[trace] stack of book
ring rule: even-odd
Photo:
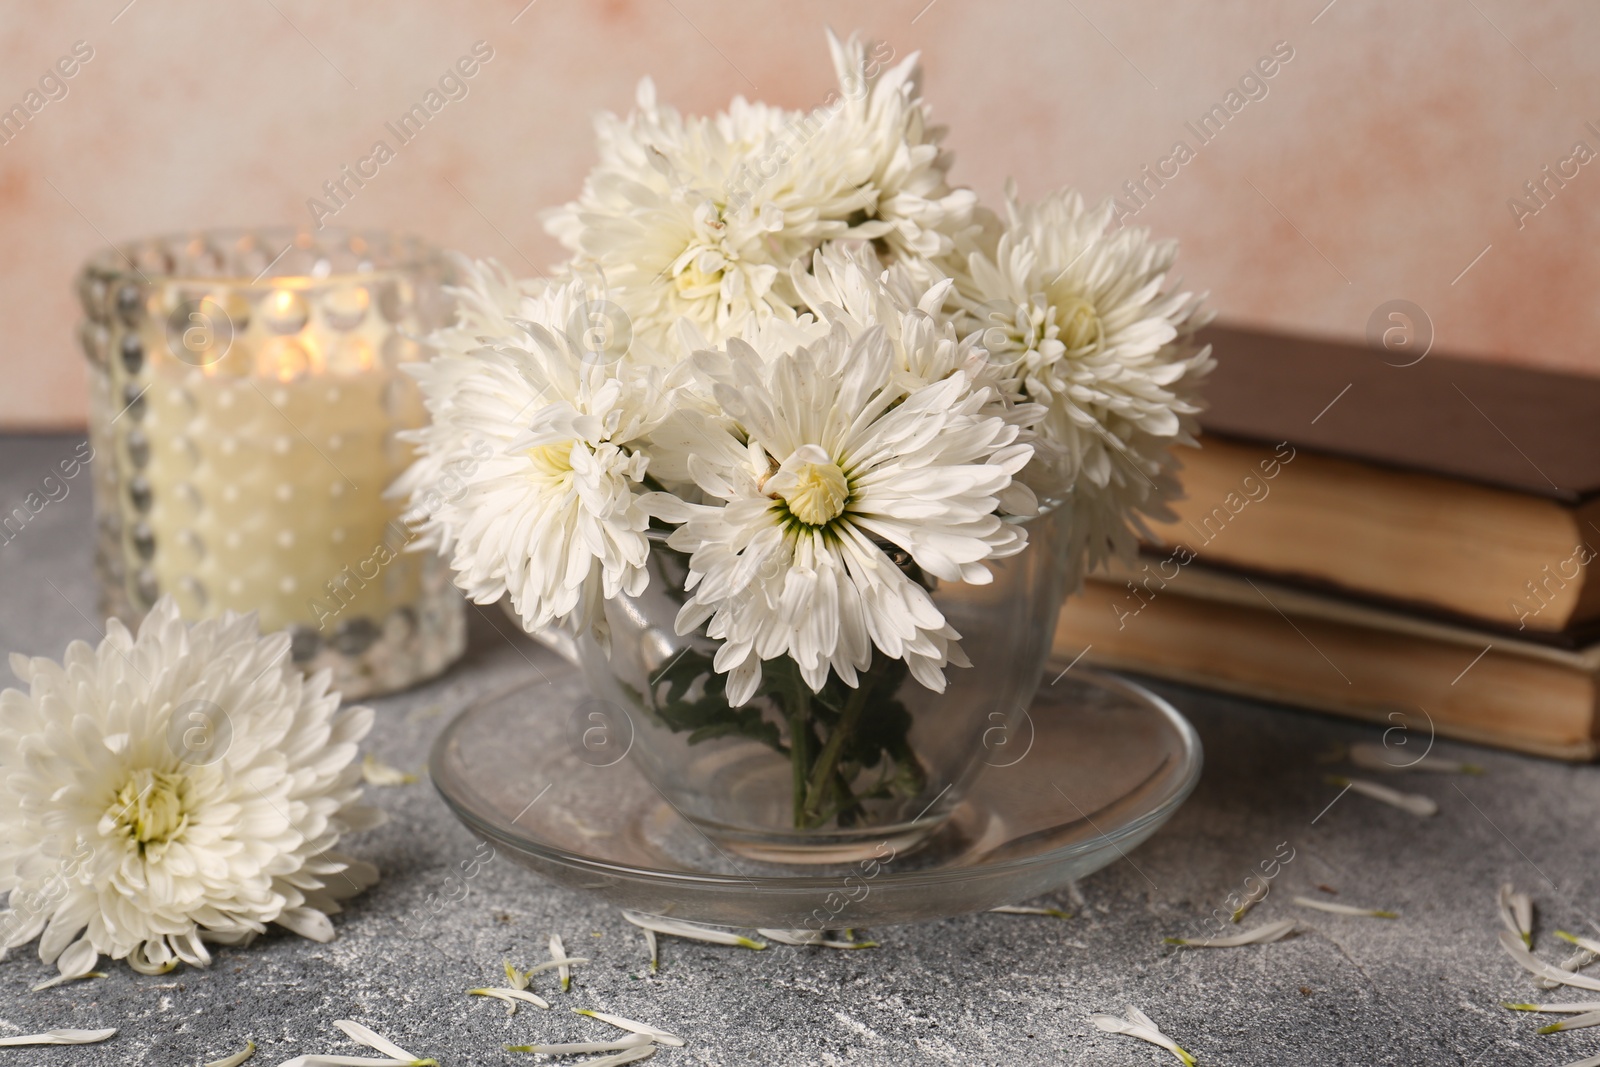
[[[1185,499],[1174,504],[1178,521],[1159,524],[1136,564],[1096,575],[1062,610],[1055,648],[1058,658],[1084,660],[1272,701],[1416,728],[1427,721],[1438,734],[1563,758],[1592,759],[1600,747],[1600,380],[1426,355],[1421,361],[1363,347],[1218,327],[1206,331],[1217,355],[1200,451],[1183,450]]]

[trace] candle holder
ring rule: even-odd
[[[263,630],[288,630],[295,663],[307,672],[329,667],[346,698],[398,690],[443,671],[464,649],[464,603],[435,553],[405,551],[414,536],[384,492],[411,461],[411,447],[396,435],[426,420],[417,388],[402,367],[431,355],[419,339],[449,320],[448,264],[436,250],[413,238],[387,234],[256,230],[151,239],[108,250],[90,260],[81,273],[82,343],[89,360],[98,572],[104,610],[134,626],[162,595],[172,594],[186,620],[214,616],[226,610],[258,612]]]

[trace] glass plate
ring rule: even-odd
[[[932,920],[1029,900],[1108,865],[1146,839],[1171,816],[1197,783],[1202,761],[1200,740],[1183,716],[1159,696],[1119,677],[1080,668],[1043,687],[1020,725],[1008,732],[1000,725],[985,739],[987,764],[947,824],[923,846],[897,855],[886,841],[875,858],[837,867],[781,867],[727,854],[680,814],[633,766],[631,724],[612,707],[592,700],[580,670],[542,648],[537,659],[545,677],[485,698],[458,715],[434,744],[429,772],[456,817],[503,852],[558,885],[593,892],[617,907],[725,926],[830,929]]]

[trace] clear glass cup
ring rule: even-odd
[[[411,447],[395,436],[427,418],[414,382],[401,368],[429,354],[419,339],[452,318],[447,261],[416,238],[388,234],[266,229],[154,238],[107,250],[86,263],[77,283],[85,314],[80,337],[91,368],[90,438],[93,451],[98,569],[104,610],[134,626],[161,595],[173,595],[186,619],[206,618],[227,610],[258,612],[263,630],[289,630],[293,659],[307,672],[329,666],[346,698],[398,690],[443,671],[465,647],[464,606],[436,554],[404,551],[413,536],[384,492],[411,460]]]
[[[854,691],[835,680],[814,696],[782,660],[764,663],[762,690],[742,710],[728,707],[711,663],[718,644],[701,633],[678,637],[673,623],[684,600],[685,558],[658,541],[653,545],[650,584],[642,595],[608,600],[609,649],[590,636],[552,644],[583,666],[594,698],[585,711],[601,738],[614,739],[625,721],[631,757],[670,804],[720,845],[752,859],[781,864],[851,863],[887,847],[901,854],[923,842],[945,822],[988,755],[1015,733],[1040,683],[1063,596],[1069,588],[1065,549],[1069,504],[1025,522],[1030,542],[1022,554],[990,563],[995,581],[987,585],[946,582],[916,574],[956,632],[971,667],[946,666],[946,691],[935,694],[907,674],[902,664],[877,656]],[[794,758],[797,736],[805,755]]]

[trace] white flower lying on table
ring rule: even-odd
[[[211,962],[206,943],[243,945],[275,923],[312,940],[330,941],[339,901],[374,883],[377,870],[334,849],[343,834],[377,825],[381,812],[362,804],[356,746],[373,722],[368,707],[341,710],[326,670],[305,678],[290,661],[288,634],[259,637],[255,617],[229,614],[187,627],[170,597],[162,599],[133,636],[114,619],[98,648],[74,641],[61,663],[13,655],[11,668],[30,689],[0,692],[0,892],[9,892],[9,909],[0,913],[0,953],[39,938],[39,956],[67,978],[87,975],[101,955],[127,960],[140,973],[162,973],[183,962],[202,967]]]
[[[1090,1017],[1094,1025],[1102,1031],[1130,1036],[1159,1046],[1171,1052],[1188,1067],[1196,1067],[1195,1057],[1163,1033],[1150,1017],[1135,1007],[1129,1006],[1125,1018],[1105,1013],[1096,1013]]]

